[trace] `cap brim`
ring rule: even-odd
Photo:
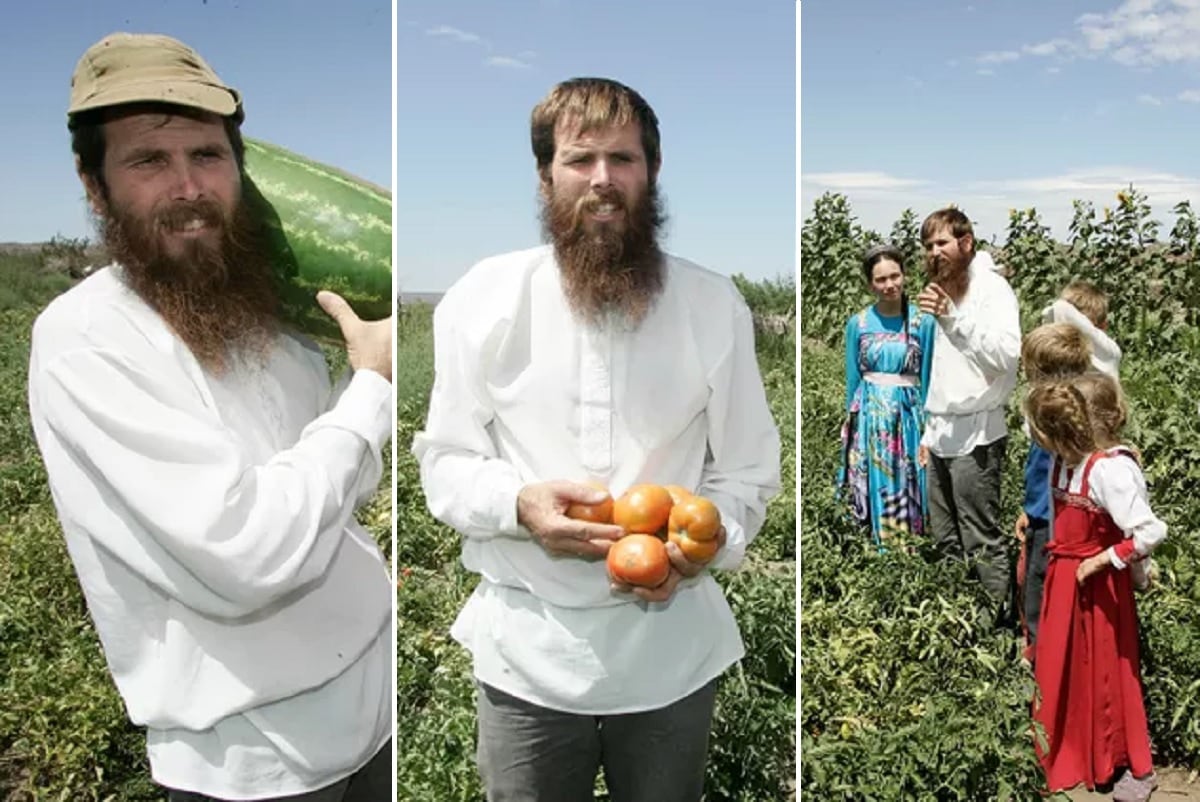
[[[93,109],[142,102],[159,102],[202,110],[224,117],[236,115],[241,116],[240,97],[235,90],[210,85],[172,81],[154,81],[125,84],[118,88],[99,92],[72,104],[68,110],[68,116]]]

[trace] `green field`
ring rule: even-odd
[[[398,577],[398,799],[411,801],[472,802],[483,799],[474,764],[475,732],[473,687],[468,654],[448,637],[449,626],[477,581],[458,564],[459,537],[430,516],[423,501],[416,462],[409,452],[413,434],[423,426],[432,379],[431,307],[420,304],[405,308],[398,323],[396,548]],[[742,629],[748,656],[724,677],[718,699],[706,789],[709,802],[772,802],[794,797],[795,759],[795,343],[794,330],[770,323],[795,319],[795,287],[791,281],[738,282],[758,319],[767,324],[758,336],[759,361],[773,412],[783,440],[783,491],[770,503],[766,525],[749,550],[744,570],[718,575]],[[596,799],[608,799],[600,782]]]
[[[847,521],[833,494],[844,400],[842,328],[848,316],[871,302],[860,277],[859,260],[868,245],[885,237],[858,225],[844,196],[820,197],[802,228],[801,388],[802,496],[800,787],[806,798],[829,800],[1038,800],[1043,777],[1034,757],[1029,709],[1035,684],[1020,660],[1017,638],[994,630],[980,615],[981,590],[960,564],[939,562],[924,541],[880,555]],[[1161,243],[1145,197],[1131,189],[1101,214],[1077,201],[1069,241],[1055,241],[1034,210],[1013,210],[1004,242],[982,243],[1007,267],[1021,306],[1024,332],[1072,277],[1094,281],[1110,298],[1109,331],[1125,351],[1120,376],[1131,405],[1130,441],[1142,451],[1153,508],[1169,525],[1168,539],[1154,555],[1161,581],[1138,598],[1146,703],[1157,764],[1200,769],[1200,578],[1195,530],[1200,518],[1200,410],[1200,240],[1196,217],[1185,203],[1175,209],[1176,223]],[[1021,433],[1018,403],[1009,404],[1009,446],[1003,486],[1004,528],[1010,530],[1020,510],[1027,440]],[[886,235],[908,256],[910,298],[921,281],[918,217],[907,210]]]

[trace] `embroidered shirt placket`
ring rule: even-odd
[[[612,332],[607,326],[598,331],[590,328],[583,328],[580,352],[580,448],[581,462],[592,478],[603,479],[609,475],[613,466],[612,441]]]

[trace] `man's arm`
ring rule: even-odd
[[[435,377],[425,428],[414,436],[412,450],[419,462],[421,481],[429,510],[434,517],[467,537],[486,539],[503,535],[520,536],[516,500],[524,482],[515,467],[498,456],[488,429],[494,414],[486,394],[480,368],[481,360],[459,324],[463,312],[454,306],[454,300],[448,295],[435,309],[433,320]]]
[[[1019,306],[1016,297],[1008,283],[1001,278],[995,276],[993,281],[987,283],[989,295],[976,314],[965,314],[960,308],[954,307],[948,313],[939,316],[938,320],[950,341],[988,375],[997,376],[1016,370],[1019,359],[1021,339]]]
[[[390,435],[391,385],[375,371],[359,370],[334,408],[307,424],[296,443],[260,465],[245,451],[237,437],[200,409],[187,389],[162,380],[155,371],[117,352],[92,347],[71,349],[43,361],[38,356],[36,329],[29,390],[35,429],[64,528],[80,530],[166,594],[203,613],[223,618],[248,615],[323,575],[340,544],[354,510],[354,496],[366,471]]]
[[[711,393],[707,410],[709,455],[696,493],[708,498],[718,507],[726,533],[726,543],[710,565],[714,568],[734,569],[742,562],[747,547],[757,534],[765,519],[767,503],[780,489],[780,438],[769,407],[755,352],[752,316],[744,303],[739,302],[733,340],[708,377]]]

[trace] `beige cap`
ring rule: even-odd
[[[194,50],[174,38],[156,34],[135,34],[120,32],[109,35],[89,48],[79,60],[72,78],[68,116],[91,109],[138,102],[161,102],[195,108],[223,116],[234,116],[240,123],[244,114],[239,93],[224,83]]]

